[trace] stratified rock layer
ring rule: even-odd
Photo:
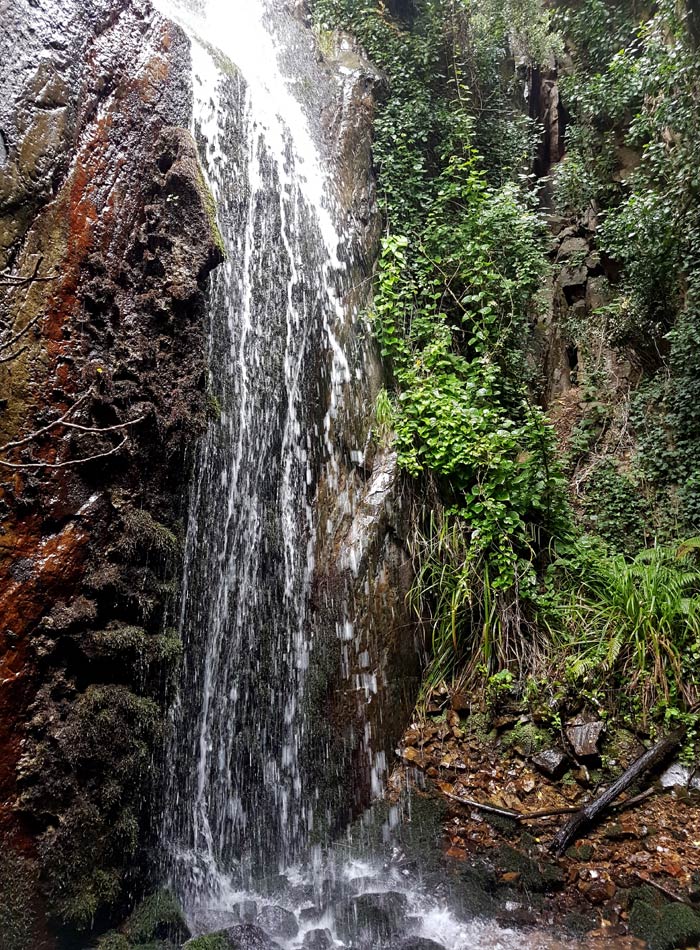
[[[0,876],[0,926],[4,950],[49,947],[56,924],[83,929],[98,925],[122,903],[125,888],[138,889],[149,774],[161,731],[165,687],[180,650],[163,617],[176,592],[184,500],[193,443],[206,418],[203,282],[221,258],[209,202],[190,135],[189,52],[185,37],[140,0],[12,0],[4,10],[0,51],[5,65],[0,99],[0,270],[32,282],[3,281],[0,290],[4,328],[0,328],[0,513],[2,520],[0,559],[0,827],[5,865]]]

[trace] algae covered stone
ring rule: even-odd
[[[630,914],[630,929],[633,934],[646,941],[650,950],[678,950],[697,943],[700,939],[700,915],[684,904],[668,904],[661,906],[656,906],[644,900],[636,900]]]
[[[160,890],[149,896],[137,907],[127,921],[124,930],[126,935],[133,944],[145,944],[155,940],[166,939],[179,943],[184,942],[191,935],[179,904],[172,894],[166,890]]]

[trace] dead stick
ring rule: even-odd
[[[655,881],[650,877],[645,876],[638,872],[633,872],[635,877],[641,882],[649,885],[657,890],[663,895],[676,902],[695,908],[697,907],[689,900],[679,895],[667,888],[663,885]]]
[[[447,793],[443,793],[448,799],[468,807],[474,808],[503,817],[518,820],[520,817],[519,813],[508,809],[504,809],[494,806],[480,803],[474,800],[467,799]]]
[[[615,809],[619,811],[625,810],[634,806],[642,802],[655,793],[656,789],[649,787],[643,792],[632,798],[622,802],[615,806]]]
[[[571,814],[579,810],[574,807],[565,807],[526,813],[517,812],[513,810],[500,808],[492,805],[484,804],[474,800],[462,798],[448,793],[443,793],[446,798],[463,805],[518,821],[523,821],[531,819],[538,819],[566,814]]]
[[[544,810],[520,814],[520,820],[522,821],[530,819],[538,819],[575,813],[578,809],[574,806],[564,806],[557,808]]]
[[[549,851],[560,857],[569,845],[578,835],[579,831],[591,824],[614,802],[617,797],[637,779],[664,760],[680,743],[685,733],[685,729],[680,729],[659,742],[641,756],[611,785],[596,798],[575,814],[572,818],[555,836],[549,844]]]

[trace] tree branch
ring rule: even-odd
[[[571,819],[555,836],[549,844],[549,851],[560,857],[572,841],[576,839],[580,830],[592,824],[602,812],[606,810],[622,792],[626,790],[634,781],[659,764],[679,745],[685,734],[685,729],[681,728],[657,743],[640,757],[611,785],[596,798],[575,814]]]
[[[43,314],[38,314],[27,323],[24,328],[11,336],[10,339],[0,343],[0,352],[4,351],[16,343],[20,339],[42,318]]]
[[[30,276],[24,277],[7,273],[0,274],[0,286],[8,286],[15,287],[37,283],[49,282],[58,279],[59,275],[39,277],[38,273],[45,257],[41,256],[36,261],[33,272]]]
[[[38,462],[40,463],[12,463],[0,459],[0,466],[16,469],[61,469],[108,457],[117,453],[128,441],[128,435],[125,435],[121,442],[108,451],[81,458],[58,463]]]
[[[16,448],[21,447],[33,441],[40,436],[59,425],[63,424],[68,417],[81,405],[87,400],[89,393],[87,393],[82,396],[58,419],[31,433],[23,439],[7,443],[0,447],[0,452],[4,452]]]
[[[128,429],[144,420],[147,416],[143,415],[126,422],[103,427],[95,426],[86,426],[69,421],[69,416],[75,412],[88,398],[91,393],[85,393],[60,417],[21,439],[9,442],[0,447],[0,453],[5,453],[11,450],[26,446],[58,427],[64,427],[91,434],[103,434]],[[60,469],[107,457],[116,453],[128,442],[128,434],[119,444],[106,451],[86,457],[58,463],[40,462],[10,462],[0,458],[0,466],[13,469]]]

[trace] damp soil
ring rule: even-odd
[[[531,724],[505,715],[496,727],[484,715],[450,710],[414,721],[405,734],[390,783],[391,795],[396,802],[408,797],[441,813],[441,855],[449,874],[472,878],[491,903],[492,918],[505,926],[544,927],[581,947],[649,947],[656,950],[699,946],[700,921],[700,792],[686,787],[662,785],[658,771],[631,788],[558,859],[549,854],[548,843],[570,816],[565,814],[516,821],[487,808],[522,814],[583,808],[645,748],[638,737],[620,730],[603,738],[600,753],[578,759],[569,747],[565,765],[553,776],[537,765],[551,735]]]

